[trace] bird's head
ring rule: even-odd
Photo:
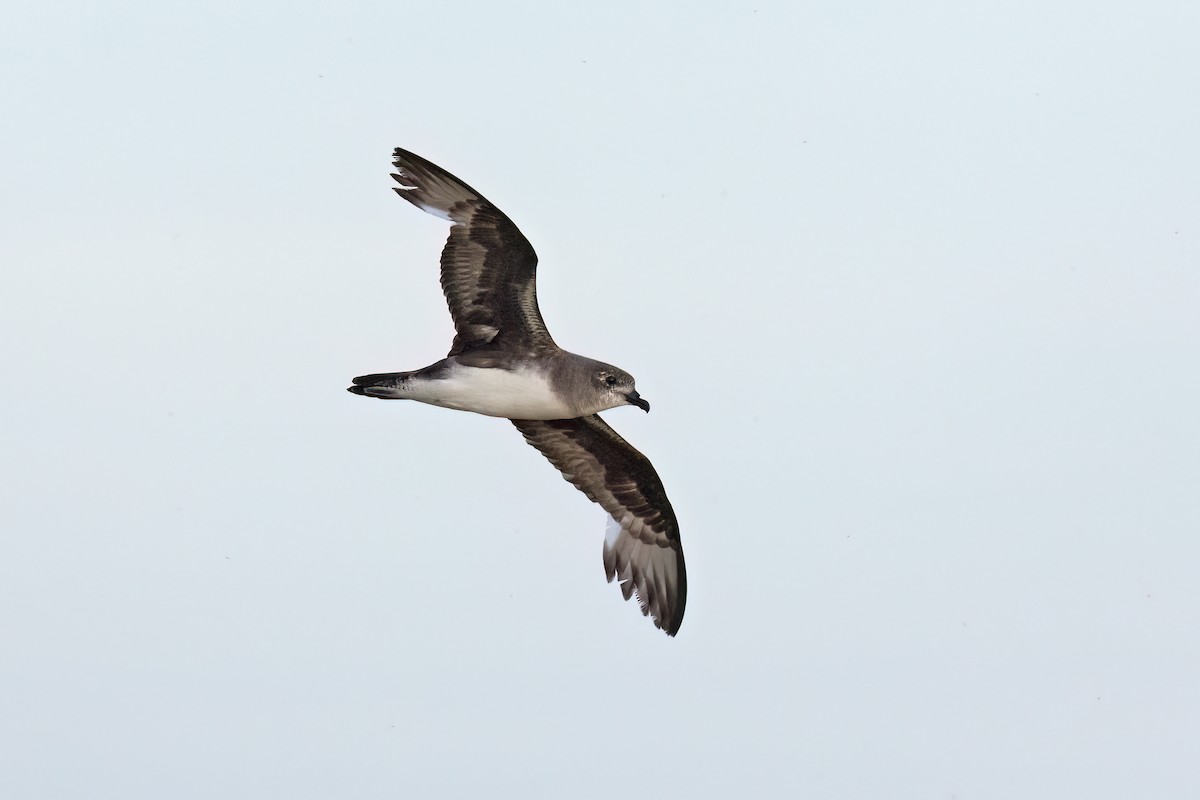
[[[614,366],[597,362],[597,365],[592,374],[593,385],[597,388],[606,402],[604,408],[612,408],[628,404],[636,406],[647,412],[651,409],[649,403],[641,397],[636,390],[634,378],[628,373]]]

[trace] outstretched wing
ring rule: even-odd
[[[685,566],[676,517],[661,482],[651,463],[596,415],[573,419],[536,421],[511,420],[529,443],[542,452],[566,479],[611,515],[602,554],[608,581],[618,580],[626,600],[635,592],[644,614],[651,615],[656,626],[673,636],[678,631],[684,614],[687,589]]]
[[[535,281],[537,260],[535,251],[513,222],[479,193],[445,170],[414,154],[398,148],[394,152],[395,179],[399,184],[396,193],[421,209],[454,223],[441,257],[441,283],[456,330],[450,356],[484,345],[531,355],[555,347],[537,306]]]

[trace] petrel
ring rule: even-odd
[[[676,635],[684,614],[687,587],[685,566],[676,517],[660,480],[650,461],[601,419],[598,412],[629,404],[648,412],[650,404],[637,393],[633,377],[619,367],[561,350],[550,336],[538,307],[535,284],[537,257],[531,244],[503,212],[460,179],[421,157],[399,148],[394,151],[396,193],[420,209],[453,223],[441,257],[441,284],[457,332],[447,358],[415,371],[372,374],[355,378],[349,392],[384,399],[408,399],[443,407],[510,419],[529,444],[539,449],[570,483],[610,514],[602,551],[608,581],[617,580],[626,600],[635,594],[645,615],[669,635]]]

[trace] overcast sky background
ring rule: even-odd
[[[1192,2],[760,2],[739,3],[19,3],[1,27],[0,357],[6,374],[0,444],[0,792],[5,798],[728,797],[899,798],[1186,798],[1200,790],[1200,7]],[[354,374],[421,367],[443,356],[453,333],[436,278],[446,225],[394,197],[389,176],[392,147],[407,147],[463,177],[513,217],[540,253],[540,305],[560,345],[628,368],[655,409],[608,411],[605,418],[655,462],[679,515],[689,572],[688,610],[678,639],[664,637],[603,579],[603,516],[505,422],[416,404],[374,402],[343,391]]]

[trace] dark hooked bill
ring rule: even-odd
[[[626,396],[628,403],[636,406],[648,413],[650,409],[650,404],[642,398],[636,390],[628,393]]]

